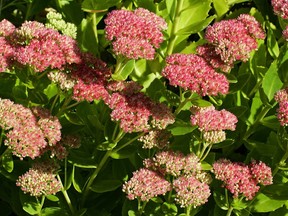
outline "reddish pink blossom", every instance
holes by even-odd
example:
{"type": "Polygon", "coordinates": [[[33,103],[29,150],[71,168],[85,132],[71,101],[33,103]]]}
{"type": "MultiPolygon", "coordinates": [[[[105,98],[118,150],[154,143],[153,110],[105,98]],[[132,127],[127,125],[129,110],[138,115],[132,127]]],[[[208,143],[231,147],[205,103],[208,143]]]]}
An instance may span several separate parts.
{"type": "Polygon", "coordinates": [[[8,70],[12,65],[12,60],[15,54],[15,50],[13,46],[10,44],[8,42],[5,38],[6,37],[0,37],[0,72],[4,72],[8,70]]]}
{"type": "Polygon", "coordinates": [[[85,100],[90,101],[103,99],[108,101],[109,95],[106,89],[107,82],[111,75],[111,70],[107,67],[105,62],[95,57],[91,54],[86,53],[82,55],[82,60],[81,64],[74,65],[71,69],[71,78],[77,81],[73,88],[73,98],[78,101],[85,100]]]}
{"type": "Polygon", "coordinates": [[[126,10],[114,10],[108,14],[107,18],[104,21],[106,25],[105,29],[106,37],[108,40],[112,41],[113,50],[116,55],[122,55],[128,57],[126,58],[135,59],[141,58],[148,59],[154,59],[155,52],[155,48],[159,48],[160,45],[163,41],[163,35],[161,31],[167,27],[165,20],[153,13],[147,10],[142,8],[137,8],[134,12],[126,10]]]}
{"type": "Polygon", "coordinates": [[[3,19],[0,23],[0,36],[2,36],[6,37],[12,34],[16,28],[11,22],[5,19],[3,19]]]}
{"type": "Polygon", "coordinates": [[[280,90],[277,92],[276,93],[274,97],[275,97],[275,99],[279,104],[279,108],[277,110],[277,117],[279,121],[282,126],[287,126],[288,124],[288,87],[287,87],[284,89],[280,90]]]}
{"type": "Polygon", "coordinates": [[[269,185],[273,184],[273,178],[271,168],[265,164],[265,163],[261,161],[257,162],[254,159],[250,165],[251,172],[253,176],[253,178],[255,178],[259,184],[265,185],[269,185]]]}
{"type": "Polygon", "coordinates": [[[138,170],[133,173],[133,177],[123,185],[123,192],[127,193],[127,197],[130,201],[136,198],[141,200],[142,201],[147,201],[154,197],[155,197],[159,195],[163,195],[167,192],[171,190],[171,184],[167,181],[166,181],[164,177],[158,173],[147,169],[141,168],[143,169],[138,170]]]}
{"type": "Polygon", "coordinates": [[[17,186],[21,187],[21,189],[24,193],[28,193],[32,196],[39,197],[43,195],[49,195],[54,194],[61,190],[62,186],[61,182],[59,182],[56,178],[56,174],[57,168],[52,164],[54,163],[44,162],[38,163],[40,162],[38,162],[24,174],[17,179],[16,184],[17,186]]]}
{"type": "Polygon", "coordinates": [[[206,44],[197,47],[197,51],[198,55],[204,58],[213,68],[218,69],[219,69],[224,72],[227,73],[233,68],[233,64],[226,63],[222,60],[220,55],[216,53],[215,48],[212,44],[206,44]]]}
{"type": "Polygon", "coordinates": [[[271,0],[271,2],[273,9],[275,13],[276,14],[280,16],[284,19],[288,19],[288,4],[287,0],[271,0]]]}
{"type": "Polygon", "coordinates": [[[162,75],[168,79],[171,85],[178,86],[192,91],[197,93],[202,96],[209,95],[228,94],[229,84],[227,78],[222,74],[218,73],[206,62],[204,58],[194,54],[172,54],[166,58],[167,66],[162,70],[162,75]]]}
{"type": "Polygon", "coordinates": [[[73,39],[65,35],[61,35],[58,31],[50,28],[47,28],[42,24],[35,21],[26,21],[22,26],[15,30],[12,36],[11,40],[17,47],[16,51],[15,58],[19,63],[23,65],[27,65],[31,67],[37,72],[42,72],[49,68],[56,69],[62,69],[66,65],[80,62],[80,49],[78,48],[76,40],[73,39]]]}
{"type": "Polygon", "coordinates": [[[250,167],[242,163],[236,162],[232,162],[226,159],[220,159],[213,164],[213,171],[215,175],[216,179],[223,181],[223,185],[232,193],[234,198],[236,198],[242,194],[249,200],[253,199],[253,198],[259,190],[261,188],[257,184],[259,183],[272,184],[272,177],[271,170],[262,162],[257,165],[254,161],[250,166],[250,167]],[[261,173],[262,170],[265,173],[261,173]]]}
{"type": "Polygon", "coordinates": [[[177,179],[173,181],[173,188],[176,192],[176,195],[175,200],[182,208],[190,206],[192,206],[195,208],[208,202],[208,199],[211,194],[209,187],[206,183],[201,182],[193,176],[188,176],[190,177],[184,176],[182,176],[177,179]]]}
{"type": "Polygon", "coordinates": [[[236,127],[236,124],[238,121],[236,116],[230,112],[224,109],[220,111],[214,109],[216,108],[212,106],[209,107],[201,110],[191,115],[191,124],[193,125],[197,125],[200,131],[205,131],[205,132],[209,131],[213,131],[230,130],[234,131],[236,127]]]}
{"type": "Polygon", "coordinates": [[[205,35],[206,40],[215,47],[216,53],[221,56],[222,61],[229,65],[238,60],[244,61],[244,62],[248,60],[252,51],[258,48],[257,39],[264,39],[265,34],[260,25],[254,18],[249,15],[245,14],[246,15],[240,15],[237,19],[223,20],[212,25],[207,27],[205,35]]]}

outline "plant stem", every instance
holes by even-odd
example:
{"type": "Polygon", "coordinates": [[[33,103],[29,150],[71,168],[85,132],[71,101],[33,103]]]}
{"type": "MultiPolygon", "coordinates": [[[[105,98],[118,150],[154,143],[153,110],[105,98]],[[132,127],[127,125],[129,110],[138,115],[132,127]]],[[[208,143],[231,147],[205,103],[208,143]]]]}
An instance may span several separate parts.
{"type": "Polygon", "coordinates": [[[234,207],[230,206],[227,212],[226,216],[231,216],[232,210],[233,212],[233,208],[234,207]]]}
{"type": "Polygon", "coordinates": [[[143,132],[141,133],[135,137],[119,147],[114,150],[113,153],[115,153],[129,145],[136,140],[145,134],[145,132],[143,132]]]}
{"type": "Polygon", "coordinates": [[[25,20],[29,20],[28,19],[30,16],[30,14],[32,6],[33,1],[30,2],[30,0],[27,7],[26,15],[25,16],[25,20]]]}
{"type": "Polygon", "coordinates": [[[143,213],[147,203],[146,201],[142,203],[144,204],[141,206],[141,202],[142,201],[138,200],[138,206],[139,216],[141,216],[143,213]]]}
{"type": "Polygon", "coordinates": [[[178,27],[180,19],[180,14],[182,10],[182,7],[184,0],[178,0],[177,3],[175,16],[173,21],[174,21],[170,38],[168,45],[167,51],[167,55],[171,55],[173,52],[174,47],[176,39],[177,39],[177,35],[178,27]]]}
{"type": "Polygon", "coordinates": [[[189,205],[185,210],[186,216],[190,216],[190,212],[191,212],[192,205],[189,205]]]}
{"type": "Polygon", "coordinates": [[[272,175],[275,176],[279,170],[280,166],[284,165],[286,160],[287,160],[288,156],[288,152],[287,149],[285,153],[276,167],[273,171],[272,175]]]}
{"type": "Polygon", "coordinates": [[[174,114],[175,116],[179,114],[181,110],[186,104],[187,103],[191,100],[190,98],[186,98],[185,100],[180,103],[178,107],[175,111],[174,114]]]}
{"type": "Polygon", "coordinates": [[[212,144],[209,144],[208,147],[208,149],[204,155],[203,154],[204,152],[201,153],[200,161],[206,160],[205,159],[208,155],[212,147],[212,144]]]}
{"type": "Polygon", "coordinates": [[[75,211],[70,199],[68,194],[66,190],[63,186],[61,179],[59,175],[57,175],[57,178],[59,182],[60,182],[62,187],[61,190],[62,194],[63,194],[65,199],[72,214],[73,216],[75,212],[75,211]]]}
{"type": "Polygon", "coordinates": [[[87,184],[86,185],[83,193],[82,202],[82,207],[85,202],[89,193],[91,185],[92,185],[95,179],[98,175],[100,171],[103,167],[107,161],[110,156],[112,152],[112,150],[108,150],[105,154],[101,160],[99,164],[95,170],[90,177],[87,184]]]}

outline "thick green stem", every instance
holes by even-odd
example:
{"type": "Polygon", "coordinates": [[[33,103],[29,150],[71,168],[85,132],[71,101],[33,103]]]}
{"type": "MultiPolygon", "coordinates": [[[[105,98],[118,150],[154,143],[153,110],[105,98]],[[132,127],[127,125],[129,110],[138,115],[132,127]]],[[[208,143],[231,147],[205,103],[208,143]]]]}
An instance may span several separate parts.
{"type": "Polygon", "coordinates": [[[25,20],[28,20],[30,16],[32,5],[33,1],[30,2],[30,0],[27,7],[26,15],[25,16],[25,20]]]}
{"type": "Polygon", "coordinates": [[[205,148],[203,152],[201,152],[200,159],[200,161],[206,160],[205,159],[208,155],[212,147],[212,144],[209,144],[208,146],[208,150],[206,150],[207,148],[207,145],[205,148]],[[204,155],[205,150],[207,151],[206,152],[204,155]]]}
{"type": "Polygon", "coordinates": [[[66,188],[64,188],[60,177],[61,176],[57,175],[57,178],[59,182],[60,182],[62,187],[61,191],[63,195],[70,210],[72,214],[73,216],[75,212],[75,211],[71,201],[68,194],[66,190],[66,188]]]}
{"type": "Polygon", "coordinates": [[[173,52],[174,46],[177,39],[177,35],[178,27],[180,19],[180,14],[182,10],[182,7],[184,0],[178,0],[177,3],[175,17],[173,21],[174,21],[171,33],[170,38],[168,45],[167,51],[167,55],[171,55],[173,52]]]}
{"type": "Polygon", "coordinates": [[[230,206],[227,212],[226,216],[231,216],[231,215],[233,211],[233,207],[231,206],[230,206]]]}
{"type": "Polygon", "coordinates": [[[119,147],[114,150],[113,149],[113,153],[115,153],[124,148],[132,143],[145,134],[144,132],[142,133],[141,133],[135,137],[119,147]]]}
{"type": "Polygon", "coordinates": [[[186,216],[190,216],[190,212],[191,212],[192,205],[189,205],[185,210],[186,216]]]}
{"type": "Polygon", "coordinates": [[[141,205],[141,201],[138,199],[138,208],[139,216],[141,216],[143,213],[146,206],[147,202],[143,202],[143,205],[141,205]]]}
{"type": "Polygon", "coordinates": [[[112,150],[110,150],[106,152],[99,164],[95,170],[90,177],[87,184],[86,185],[85,189],[84,190],[82,200],[82,207],[85,202],[90,191],[90,188],[93,183],[95,179],[98,175],[100,171],[103,167],[109,158],[112,152],[112,150]]]}

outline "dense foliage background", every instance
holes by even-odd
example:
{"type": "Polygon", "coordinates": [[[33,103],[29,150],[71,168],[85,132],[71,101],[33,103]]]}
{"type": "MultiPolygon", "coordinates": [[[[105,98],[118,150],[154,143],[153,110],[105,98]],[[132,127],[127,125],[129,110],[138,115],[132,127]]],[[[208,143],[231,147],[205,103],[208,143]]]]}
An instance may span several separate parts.
{"type": "Polygon", "coordinates": [[[253,215],[288,216],[288,137],[287,133],[288,113],[287,31],[288,5],[285,1],[253,0],[81,0],[0,0],[0,70],[0,124],[1,128],[0,155],[0,215],[40,215],[44,216],[61,215],[100,215],[216,215],[253,215]]]}

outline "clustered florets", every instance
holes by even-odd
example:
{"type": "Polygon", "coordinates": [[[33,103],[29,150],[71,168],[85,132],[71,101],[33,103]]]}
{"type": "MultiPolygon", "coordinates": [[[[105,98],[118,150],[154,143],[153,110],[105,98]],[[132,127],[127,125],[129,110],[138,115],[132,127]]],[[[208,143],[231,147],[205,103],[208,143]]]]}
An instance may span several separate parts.
{"type": "Polygon", "coordinates": [[[275,13],[276,14],[280,16],[284,19],[288,19],[288,2],[285,0],[271,0],[271,2],[273,9],[275,13]]]}
{"type": "Polygon", "coordinates": [[[275,99],[279,104],[279,108],[277,110],[277,116],[279,121],[282,126],[287,126],[288,124],[288,87],[285,87],[287,88],[278,91],[275,95],[275,99]]]}
{"type": "Polygon", "coordinates": [[[188,89],[192,91],[197,93],[202,96],[210,95],[227,94],[229,87],[229,83],[226,77],[222,74],[218,73],[206,62],[204,58],[194,54],[181,54],[177,53],[171,55],[166,58],[166,65],[161,74],[168,79],[170,84],[175,86],[179,86],[187,90],[188,89]]]}
{"type": "Polygon", "coordinates": [[[154,59],[155,53],[155,49],[160,47],[160,43],[162,43],[163,39],[163,35],[161,31],[167,28],[167,25],[164,19],[151,12],[147,10],[142,8],[137,8],[134,12],[126,10],[114,10],[108,14],[107,18],[104,21],[106,25],[105,29],[106,37],[109,41],[112,41],[113,52],[117,55],[122,55],[130,59],[136,59],[140,58],[147,59],[154,59]]]}
{"type": "Polygon", "coordinates": [[[236,128],[236,124],[238,120],[236,116],[230,112],[224,109],[219,111],[215,110],[215,106],[208,106],[210,107],[205,107],[201,108],[197,107],[192,107],[191,111],[192,111],[191,119],[191,124],[194,125],[198,126],[198,128],[202,133],[203,131],[203,139],[208,143],[218,143],[225,140],[226,136],[224,130],[229,130],[234,131],[236,128]]]}
{"type": "Polygon", "coordinates": [[[164,151],[162,152],[158,152],[153,158],[144,160],[144,164],[145,168],[143,168],[133,174],[132,178],[123,185],[123,191],[127,194],[127,198],[132,200],[136,198],[142,201],[146,201],[158,195],[164,195],[165,193],[174,189],[176,193],[175,200],[181,207],[191,206],[196,207],[201,205],[207,202],[210,195],[210,190],[208,185],[211,181],[208,174],[202,171],[201,164],[197,156],[193,154],[185,155],[179,152],[164,151]],[[175,180],[171,183],[166,180],[168,176],[174,176],[175,180]],[[161,186],[166,190],[159,190],[159,185],[164,185],[165,187],[161,186]]]}
{"type": "Polygon", "coordinates": [[[232,193],[234,198],[236,198],[242,194],[246,199],[251,200],[259,190],[260,188],[257,184],[268,185],[273,184],[273,179],[272,175],[271,168],[267,166],[264,162],[260,161],[261,162],[252,161],[251,165],[245,165],[244,163],[236,162],[232,162],[227,159],[220,159],[214,163],[212,172],[214,172],[216,179],[223,181],[223,185],[232,193]]]}
{"type": "Polygon", "coordinates": [[[21,187],[21,189],[24,193],[28,193],[32,196],[38,197],[44,195],[49,195],[54,194],[61,190],[62,186],[61,182],[60,182],[56,179],[56,175],[58,167],[57,165],[50,162],[46,161],[44,162],[37,162],[33,164],[32,168],[31,168],[24,174],[17,179],[16,184],[17,186],[21,187]]]}

